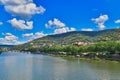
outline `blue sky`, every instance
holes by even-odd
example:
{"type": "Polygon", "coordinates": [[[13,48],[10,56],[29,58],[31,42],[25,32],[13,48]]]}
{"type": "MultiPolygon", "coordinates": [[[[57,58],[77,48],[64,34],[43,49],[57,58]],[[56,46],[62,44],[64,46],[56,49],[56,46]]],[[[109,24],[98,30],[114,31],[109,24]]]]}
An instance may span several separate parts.
{"type": "Polygon", "coordinates": [[[0,0],[0,44],[19,44],[38,38],[51,34],[59,34],[68,32],[73,31],[80,31],[80,30],[84,31],[88,31],[101,30],[113,28],[119,28],[120,24],[120,4],[119,6],[120,0],[18,0],[0,0]]]}

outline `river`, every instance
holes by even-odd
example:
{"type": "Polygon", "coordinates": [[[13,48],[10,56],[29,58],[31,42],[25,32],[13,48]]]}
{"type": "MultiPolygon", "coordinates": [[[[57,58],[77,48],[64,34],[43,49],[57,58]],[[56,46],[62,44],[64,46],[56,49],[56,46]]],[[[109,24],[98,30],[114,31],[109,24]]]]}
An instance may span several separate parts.
{"type": "Polygon", "coordinates": [[[21,53],[17,55],[13,53],[7,52],[6,53],[2,53],[0,56],[0,80],[120,80],[120,63],[100,62],[92,62],[77,60],[67,60],[65,59],[48,56],[35,54],[25,54],[21,53]]]}

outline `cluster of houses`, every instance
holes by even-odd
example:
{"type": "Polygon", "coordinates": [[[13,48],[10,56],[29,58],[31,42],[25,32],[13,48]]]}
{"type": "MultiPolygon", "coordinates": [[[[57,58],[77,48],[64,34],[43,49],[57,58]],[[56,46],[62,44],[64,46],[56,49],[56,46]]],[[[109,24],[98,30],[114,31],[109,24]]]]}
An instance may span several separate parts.
{"type": "Polygon", "coordinates": [[[77,42],[73,43],[73,45],[78,46],[85,46],[94,44],[96,43],[88,42],[77,42]]]}
{"type": "MultiPolygon", "coordinates": [[[[88,42],[81,42],[77,41],[79,42],[75,42],[71,45],[80,46],[85,46],[94,44],[96,43],[88,42]]],[[[47,47],[45,46],[51,47],[56,45],[53,43],[45,43],[43,44],[42,45],[43,47],[47,47]]],[[[37,45],[34,44],[33,46],[34,48],[39,47],[41,47],[41,45],[38,45],[36,44],[37,45]]],[[[60,44],[58,45],[60,46],[64,46],[66,45],[60,44]]]]}

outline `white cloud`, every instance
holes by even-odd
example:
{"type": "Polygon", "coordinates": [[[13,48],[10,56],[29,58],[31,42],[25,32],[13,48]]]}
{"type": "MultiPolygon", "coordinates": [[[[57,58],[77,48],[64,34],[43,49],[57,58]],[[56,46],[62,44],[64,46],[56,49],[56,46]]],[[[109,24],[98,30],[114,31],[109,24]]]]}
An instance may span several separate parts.
{"type": "Polygon", "coordinates": [[[54,34],[58,34],[65,33],[68,31],[68,28],[64,27],[65,28],[59,28],[54,30],[54,34]]]}
{"type": "Polygon", "coordinates": [[[31,40],[43,37],[47,35],[48,34],[44,34],[43,32],[36,32],[35,34],[31,33],[27,33],[22,35],[23,38],[29,38],[31,40]]]}
{"type": "Polygon", "coordinates": [[[62,22],[56,18],[55,17],[53,21],[51,20],[47,21],[49,22],[45,24],[46,28],[50,28],[54,29],[54,34],[59,34],[68,32],[73,31],[77,30],[76,29],[72,27],[72,28],[67,27],[65,23],[62,22]]]}
{"type": "Polygon", "coordinates": [[[29,38],[33,36],[33,33],[26,33],[28,34],[23,34],[22,37],[27,38],[29,38]]]}
{"type": "Polygon", "coordinates": [[[116,24],[120,24],[120,19],[118,20],[115,21],[116,24]]]}
{"type": "Polygon", "coordinates": [[[34,36],[35,40],[36,38],[40,38],[45,36],[47,35],[42,32],[36,32],[34,36]]]}
{"type": "Polygon", "coordinates": [[[93,31],[93,29],[89,28],[85,28],[81,29],[81,31],[93,31]]]}
{"type": "Polygon", "coordinates": [[[49,20],[47,24],[45,24],[46,28],[53,28],[51,27],[56,28],[65,27],[66,25],[62,22],[59,20],[55,18],[54,18],[53,22],[52,20],[49,20]]]}
{"type": "Polygon", "coordinates": [[[14,36],[10,33],[7,33],[4,35],[9,36],[14,36]]]}
{"type": "Polygon", "coordinates": [[[37,14],[43,14],[45,12],[45,8],[41,6],[37,7],[35,3],[33,3],[33,0],[0,0],[0,4],[1,2],[4,6],[6,11],[12,14],[12,15],[19,16],[25,19],[28,18],[30,18],[32,15],[37,14]]]}
{"type": "Polygon", "coordinates": [[[14,19],[7,21],[15,28],[21,30],[29,30],[33,28],[33,21],[30,21],[18,20],[15,18],[14,19]]]}
{"type": "Polygon", "coordinates": [[[0,26],[3,25],[3,22],[0,22],[0,26]]]}
{"type": "Polygon", "coordinates": [[[97,25],[98,23],[98,26],[100,29],[104,29],[106,26],[103,24],[109,19],[108,15],[102,15],[97,18],[93,18],[90,20],[94,21],[97,25]]]}
{"type": "Polygon", "coordinates": [[[0,0],[0,4],[1,3],[5,5],[20,5],[30,3],[34,1],[30,0],[0,0]]]}
{"type": "Polygon", "coordinates": [[[74,28],[62,27],[64,28],[58,28],[54,30],[54,34],[58,34],[65,33],[73,31],[76,31],[76,29],[74,28]]]}
{"type": "Polygon", "coordinates": [[[5,33],[7,34],[4,33],[5,38],[4,36],[4,38],[0,38],[0,44],[4,44],[11,45],[20,44],[23,43],[18,41],[18,37],[10,33],[5,33]]]}
{"type": "Polygon", "coordinates": [[[76,28],[73,27],[68,30],[70,31],[76,31],[76,28]]]}

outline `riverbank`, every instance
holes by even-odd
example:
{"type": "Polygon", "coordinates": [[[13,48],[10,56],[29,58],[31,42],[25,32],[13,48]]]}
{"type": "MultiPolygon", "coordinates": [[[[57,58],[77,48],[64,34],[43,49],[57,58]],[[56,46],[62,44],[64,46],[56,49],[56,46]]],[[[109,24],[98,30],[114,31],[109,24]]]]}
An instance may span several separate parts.
{"type": "MultiPolygon", "coordinates": [[[[30,54],[39,54],[51,56],[56,57],[58,57],[69,60],[81,60],[91,62],[101,62],[105,63],[108,62],[106,63],[111,62],[116,63],[120,63],[120,60],[118,60],[111,58],[100,58],[96,56],[97,57],[92,57],[88,56],[86,57],[82,56],[82,57],[79,55],[65,55],[57,53],[58,54],[48,53],[42,52],[40,53],[34,52],[30,54]]],[[[1,51],[0,54],[2,53],[1,51]]],[[[22,51],[21,53],[23,53],[22,51]]],[[[10,52],[11,52],[11,51],[10,50],[10,52]]]]}
{"type": "Polygon", "coordinates": [[[48,55],[46,54],[56,55],[54,56],[58,55],[67,56],[71,56],[83,58],[98,59],[96,60],[101,59],[102,59],[114,61],[120,61],[120,42],[112,41],[108,42],[99,42],[95,44],[82,46],[69,45],[65,46],[38,46],[40,47],[30,46],[31,47],[27,46],[25,49],[25,47],[21,47],[20,49],[20,47],[12,48],[11,50],[26,51],[30,51],[32,53],[38,53],[48,55]]]}
{"type": "Polygon", "coordinates": [[[99,58],[97,57],[93,58],[79,57],[74,56],[70,55],[68,56],[64,55],[60,55],[48,54],[44,54],[46,55],[56,57],[58,57],[69,60],[80,60],[90,62],[97,62],[108,63],[112,63],[110,62],[115,63],[120,63],[120,60],[115,60],[109,59],[99,58]]]}

